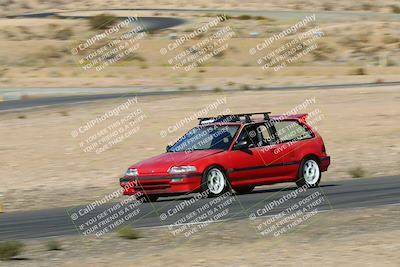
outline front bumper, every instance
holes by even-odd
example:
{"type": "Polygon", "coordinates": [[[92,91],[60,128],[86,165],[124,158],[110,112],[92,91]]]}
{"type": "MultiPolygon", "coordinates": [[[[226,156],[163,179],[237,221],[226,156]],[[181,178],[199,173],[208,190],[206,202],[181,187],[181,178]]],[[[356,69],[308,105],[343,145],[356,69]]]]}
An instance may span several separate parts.
{"type": "Polygon", "coordinates": [[[201,179],[201,173],[189,173],[191,174],[169,175],[154,175],[133,177],[131,176],[125,176],[120,179],[120,186],[124,189],[123,194],[126,195],[131,195],[135,194],[142,193],[149,195],[167,195],[176,194],[199,191],[200,187],[201,179]]]}

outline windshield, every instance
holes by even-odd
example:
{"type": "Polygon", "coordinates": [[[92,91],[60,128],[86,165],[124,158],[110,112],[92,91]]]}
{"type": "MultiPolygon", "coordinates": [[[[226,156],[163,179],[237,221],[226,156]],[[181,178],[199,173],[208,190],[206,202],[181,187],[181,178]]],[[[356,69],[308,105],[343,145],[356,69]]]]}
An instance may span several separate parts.
{"type": "Polygon", "coordinates": [[[198,127],[192,129],[183,136],[172,146],[168,150],[168,152],[176,152],[185,151],[200,150],[219,149],[228,150],[229,147],[239,127],[240,126],[215,125],[206,126],[198,127]]]}

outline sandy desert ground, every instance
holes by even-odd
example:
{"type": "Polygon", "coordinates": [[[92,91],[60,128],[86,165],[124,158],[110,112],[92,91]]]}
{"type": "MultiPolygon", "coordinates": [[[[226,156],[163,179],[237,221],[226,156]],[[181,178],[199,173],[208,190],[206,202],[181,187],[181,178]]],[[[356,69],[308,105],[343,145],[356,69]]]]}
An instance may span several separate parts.
{"type": "MultiPolygon", "coordinates": [[[[91,28],[87,20],[78,20],[47,18],[40,19],[0,18],[0,88],[74,86],[93,87],[116,86],[172,86],[182,88],[220,87],[224,86],[296,84],[331,83],[350,80],[375,82],[395,80],[399,76],[400,70],[398,63],[400,59],[399,19],[391,19],[383,13],[369,16],[367,22],[363,17],[339,15],[324,20],[317,14],[314,22],[303,29],[309,29],[317,25],[324,34],[317,42],[318,48],[280,71],[264,70],[257,64],[257,59],[263,52],[251,57],[248,50],[274,34],[286,29],[299,21],[289,14],[281,18],[273,19],[266,16],[252,16],[245,18],[234,16],[199,36],[186,42],[173,51],[165,55],[160,55],[160,49],[175,41],[170,35],[179,37],[188,34],[215,18],[217,14],[201,13],[114,11],[109,13],[121,16],[154,16],[177,17],[186,19],[187,23],[168,29],[148,33],[138,41],[139,47],[136,51],[101,71],[85,70],[79,62],[87,53],[72,55],[71,50],[79,44],[104,31],[91,28]],[[190,71],[173,69],[173,65],[167,63],[170,59],[228,25],[234,34],[231,39],[226,41],[227,49],[190,71]]],[[[270,51],[287,42],[291,38],[284,38],[271,47],[270,51]]],[[[63,13],[64,14],[87,15],[87,12],[63,13]]],[[[108,41],[115,39],[119,35],[112,35],[108,41]]],[[[249,4],[260,4],[259,0],[249,4]]],[[[311,10],[318,10],[316,5],[311,10]]],[[[340,2],[337,6],[347,1],[340,2]]]]}
{"type": "Polygon", "coordinates": [[[62,266],[69,267],[94,265],[99,266],[163,266],[167,265],[180,266],[292,266],[321,266],[321,261],[326,266],[398,266],[400,262],[397,253],[400,248],[398,240],[399,232],[399,206],[386,207],[319,213],[299,225],[291,231],[277,237],[259,235],[254,224],[247,220],[233,221],[209,225],[188,239],[181,239],[180,242],[165,228],[140,230],[140,239],[132,240],[123,239],[114,234],[110,234],[97,239],[85,237],[61,237],[56,239],[61,245],[62,250],[54,251],[47,251],[46,239],[26,241],[24,251],[17,260],[6,262],[0,262],[0,266],[27,266],[62,266]]]}

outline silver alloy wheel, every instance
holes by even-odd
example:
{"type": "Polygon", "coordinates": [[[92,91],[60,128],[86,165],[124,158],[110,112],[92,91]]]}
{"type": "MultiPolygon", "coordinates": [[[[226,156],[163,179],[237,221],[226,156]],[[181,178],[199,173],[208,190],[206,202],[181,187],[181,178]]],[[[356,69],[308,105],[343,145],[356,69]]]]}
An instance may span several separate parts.
{"type": "Polygon", "coordinates": [[[224,190],[225,186],[225,179],[224,175],[221,170],[217,169],[218,168],[214,168],[210,170],[209,171],[207,175],[207,187],[208,189],[211,193],[216,195],[221,193],[224,190]]]}
{"type": "Polygon", "coordinates": [[[303,170],[303,177],[307,184],[310,185],[314,185],[318,182],[320,175],[320,171],[319,166],[315,160],[311,159],[309,159],[304,163],[303,170]]]}

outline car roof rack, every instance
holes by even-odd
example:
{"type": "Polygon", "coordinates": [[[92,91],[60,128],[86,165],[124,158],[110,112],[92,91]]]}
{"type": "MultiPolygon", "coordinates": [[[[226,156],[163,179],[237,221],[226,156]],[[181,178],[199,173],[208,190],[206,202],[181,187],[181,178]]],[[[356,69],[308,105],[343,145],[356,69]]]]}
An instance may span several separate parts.
{"type": "Polygon", "coordinates": [[[249,123],[254,121],[250,118],[254,115],[262,115],[264,116],[264,120],[268,120],[270,119],[269,114],[272,112],[259,112],[255,113],[248,113],[234,114],[218,115],[215,117],[200,117],[198,118],[199,122],[199,125],[221,122],[242,122],[249,123]]]}

